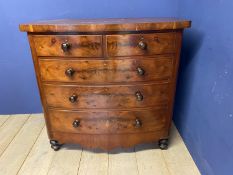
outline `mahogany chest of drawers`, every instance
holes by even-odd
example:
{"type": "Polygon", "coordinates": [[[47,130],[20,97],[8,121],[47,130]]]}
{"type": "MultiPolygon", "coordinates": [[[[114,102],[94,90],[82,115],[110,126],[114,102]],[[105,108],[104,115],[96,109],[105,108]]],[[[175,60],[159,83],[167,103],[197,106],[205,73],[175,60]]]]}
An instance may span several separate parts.
{"type": "Polygon", "coordinates": [[[46,21],[20,25],[21,31],[27,31],[33,58],[46,124],[51,146],[54,150],[58,150],[63,143],[77,143],[85,147],[108,150],[117,147],[130,147],[137,144],[158,141],[160,149],[166,149],[168,145],[169,130],[173,111],[173,105],[183,29],[190,27],[192,22],[185,20],[162,18],[144,18],[142,19],[104,19],[62,20],[46,21]]]}

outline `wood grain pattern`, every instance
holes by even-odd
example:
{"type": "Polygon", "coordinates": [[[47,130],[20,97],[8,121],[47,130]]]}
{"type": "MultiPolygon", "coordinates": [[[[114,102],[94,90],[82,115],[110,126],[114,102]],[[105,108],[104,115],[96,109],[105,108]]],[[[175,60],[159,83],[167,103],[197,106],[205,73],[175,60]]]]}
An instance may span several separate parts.
{"type": "Polygon", "coordinates": [[[28,155],[27,154],[27,158],[23,163],[18,173],[16,174],[21,175],[47,175],[49,168],[55,154],[55,152],[54,151],[50,149],[50,145],[48,144],[48,140],[46,134],[46,128],[44,128],[40,134],[32,149],[28,155]]]}
{"type": "MultiPolygon", "coordinates": [[[[18,174],[28,175],[26,174],[33,175],[33,174],[40,175],[66,175],[89,174],[93,175],[97,172],[102,175],[106,173],[110,175],[123,175],[127,173],[127,175],[151,175],[155,174],[162,175],[200,175],[196,166],[182,140],[174,126],[172,127],[170,139],[170,148],[166,151],[157,150],[157,143],[139,145],[134,148],[126,149],[117,149],[107,152],[94,149],[92,150],[82,149],[78,144],[66,144],[56,153],[49,148],[47,137],[46,128],[41,132],[34,133],[35,123],[33,122],[29,122],[30,127],[25,129],[33,128],[33,132],[27,132],[31,137],[23,136],[11,138],[10,142],[14,143],[13,149],[4,149],[8,152],[4,159],[7,161],[13,160],[19,163],[11,162],[10,163],[3,161],[1,162],[0,167],[5,165],[8,169],[12,168],[12,171],[3,172],[5,167],[0,169],[0,174],[9,175],[16,174],[14,170],[18,170],[18,174]],[[25,158],[24,162],[15,160],[16,156],[20,159],[24,153],[20,151],[26,144],[35,142],[32,148],[25,158]],[[38,139],[36,140],[31,136],[37,134],[38,139]],[[14,140],[18,138],[18,145],[14,140]]],[[[15,123],[20,122],[21,118],[19,115],[12,115],[8,118],[16,118],[15,123]]],[[[32,114],[33,118],[40,117],[41,120],[44,115],[35,116],[32,114]]],[[[10,123],[6,122],[4,126],[9,127],[10,123]]],[[[25,130],[24,126],[19,131],[20,134],[22,129],[25,130]]],[[[10,143],[7,147],[12,147],[10,143]]],[[[0,138],[0,145],[2,141],[0,138]]]]}
{"type": "Polygon", "coordinates": [[[172,146],[167,150],[162,152],[164,159],[164,160],[171,175],[182,175],[180,174],[189,175],[200,175],[200,173],[197,168],[196,166],[190,166],[194,163],[195,164],[184,143],[177,129],[174,124],[171,126],[170,137],[170,143],[172,146]]]}
{"type": "Polygon", "coordinates": [[[62,149],[54,155],[50,166],[47,174],[45,175],[77,175],[77,174],[79,167],[79,162],[81,161],[82,153],[82,148],[77,145],[67,145],[65,149],[62,149]]]}
{"type": "Polygon", "coordinates": [[[0,115],[0,127],[7,121],[10,115],[0,115]]]}
{"type": "MultiPolygon", "coordinates": [[[[167,168],[166,163],[161,150],[157,149],[157,145],[156,143],[153,143],[149,144],[144,144],[138,145],[135,147],[135,151],[137,162],[138,167],[139,175],[154,175],[152,174],[161,175],[170,175],[170,173],[168,167],[167,168]]],[[[181,173],[180,175],[182,175],[181,173]]]]}
{"type": "Polygon", "coordinates": [[[126,111],[92,111],[94,112],[88,111],[89,112],[83,111],[62,111],[50,110],[49,114],[49,118],[51,123],[51,127],[52,131],[57,132],[81,133],[88,134],[114,134],[133,133],[150,132],[160,130],[164,128],[167,117],[166,108],[157,110],[153,109],[142,110],[126,111]],[[76,128],[72,125],[75,120],[80,120],[80,125],[76,128]],[[141,126],[136,126],[136,119],[141,122],[141,126]]]}
{"type": "Polygon", "coordinates": [[[42,86],[41,75],[40,77],[39,69],[38,56],[36,54],[35,44],[33,38],[34,35],[28,33],[28,38],[30,45],[30,47],[32,55],[33,65],[34,63],[35,74],[36,78],[39,91],[40,97],[41,102],[42,104],[46,126],[48,132],[46,133],[48,133],[48,137],[50,137],[50,123],[48,121],[47,114],[48,116],[47,111],[47,105],[44,93],[44,90],[42,86]]]}
{"type": "Polygon", "coordinates": [[[95,148],[99,148],[106,151],[111,150],[115,148],[127,148],[143,143],[149,143],[157,141],[162,138],[167,138],[168,136],[168,132],[164,130],[160,130],[156,132],[151,132],[132,134],[101,134],[103,135],[84,134],[57,132],[52,132],[51,135],[51,139],[57,140],[61,143],[77,143],[81,145],[83,147],[92,149],[95,148]]]}
{"type": "Polygon", "coordinates": [[[141,58],[133,59],[127,58],[116,60],[78,60],[52,59],[42,59],[39,61],[40,69],[40,73],[43,81],[64,82],[91,83],[93,84],[98,83],[103,83],[103,84],[116,82],[121,83],[152,81],[163,80],[167,81],[172,78],[173,64],[173,60],[172,56],[157,56],[159,57],[145,58],[141,58]],[[66,71],[71,68],[74,72],[71,76],[66,75],[66,71]],[[138,70],[140,67],[145,73],[142,75],[139,74],[138,70]]]}
{"type": "Polygon", "coordinates": [[[141,143],[148,143],[162,139],[167,139],[171,122],[176,85],[176,83],[183,29],[191,26],[191,22],[187,20],[182,20],[167,18],[142,18],[138,19],[128,19],[66,20],[46,21],[37,23],[25,24],[20,25],[21,31],[27,31],[33,58],[41,99],[43,106],[49,139],[57,141],[61,143],[77,143],[89,148],[101,148],[106,150],[118,147],[129,147],[141,143]],[[81,119],[81,127],[75,129],[69,124],[78,117],[81,119]],[[133,122],[140,123],[135,117],[139,118],[145,124],[140,129],[140,131],[133,127],[133,122]],[[157,110],[151,110],[151,108],[157,108],[162,106],[166,108],[164,116],[157,110]],[[51,111],[62,110],[62,112],[49,112],[51,111]],[[142,110],[143,112],[134,112],[132,111],[142,110]],[[143,113],[143,118],[138,115],[143,113]]]}
{"type": "Polygon", "coordinates": [[[82,158],[80,164],[79,170],[77,174],[80,175],[108,175],[108,154],[107,154],[96,149],[92,150],[83,149],[82,156],[82,158]]]}
{"type": "Polygon", "coordinates": [[[169,84],[155,84],[133,85],[120,85],[98,86],[86,86],[68,85],[64,85],[60,86],[51,84],[45,84],[44,87],[46,99],[47,103],[49,107],[65,108],[69,109],[73,109],[104,108],[119,108],[123,109],[139,107],[146,107],[160,105],[168,103],[169,97],[168,90],[169,84]],[[143,101],[138,101],[136,96],[136,92],[140,92],[143,97],[143,101]],[[77,96],[77,100],[73,103],[68,99],[73,95],[77,96]]]}
{"type": "Polygon", "coordinates": [[[163,33],[143,34],[135,34],[115,35],[107,35],[106,38],[107,48],[106,48],[108,57],[109,56],[127,56],[146,55],[167,54],[176,52],[175,51],[175,34],[177,34],[173,32],[163,33]],[[138,46],[140,42],[146,43],[146,47],[143,49],[138,46]]]}
{"type": "Polygon", "coordinates": [[[44,125],[44,120],[41,115],[38,116],[32,115],[31,116],[19,132],[11,142],[0,158],[0,174],[17,174],[22,164],[26,158],[32,147],[34,143],[42,129],[44,125]]]}
{"type": "Polygon", "coordinates": [[[12,117],[11,117],[1,126],[0,131],[0,136],[1,140],[0,145],[0,155],[2,155],[2,154],[7,147],[15,136],[23,126],[27,120],[28,120],[29,116],[28,114],[22,115],[16,115],[12,117]]]}
{"type": "Polygon", "coordinates": [[[134,148],[130,148],[128,149],[116,149],[114,150],[109,152],[109,171],[108,175],[139,175],[138,169],[136,156],[135,155],[134,148]]]}
{"type": "Polygon", "coordinates": [[[103,19],[66,19],[56,20],[42,21],[34,22],[26,24],[22,24],[19,26],[21,31],[28,32],[103,32],[116,31],[114,32],[124,31],[135,32],[153,30],[169,30],[182,29],[187,28],[191,26],[191,21],[187,20],[172,18],[113,18],[103,19]]]}
{"type": "Polygon", "coordinates": [[[33,36],[33,38],[35,45],[36,52],[38,56],[58,56],[77,57],[101,57],[102,55],[102,36],[96,35],[87,35],[89,36],[83,35],[35,35],[37,36],[33,36]],[[65,52],[62,50],[61,45],[63,43],[68,43],[70,44],[70,48],[65,52]]]}

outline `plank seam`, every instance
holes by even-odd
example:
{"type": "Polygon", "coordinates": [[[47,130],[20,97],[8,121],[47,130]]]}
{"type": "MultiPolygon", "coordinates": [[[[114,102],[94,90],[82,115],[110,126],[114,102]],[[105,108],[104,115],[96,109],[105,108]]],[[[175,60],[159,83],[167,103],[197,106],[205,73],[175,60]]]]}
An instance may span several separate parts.
{"type": "Polygon", "coordinates": [[[11,140],[7,145],[3,151],[0,155],[0,158],[2,156],[9,146],[13,141],[17,135],[18,135],[21,130],[25,125],[25,123],[30,119],[28,118],[32,115],[30,114],[29,113],[28,117],[24,122],[17,132],[16,132],[14,136],[11,140]]]}
{"type": "Polygon", "coordinates": [[[109,175],[109,150],[108,153],[108,163],[107,174],[109,175]]]}
{"type": "Polygon", "coordinates": [[[136,154],[136,150],[134,146],[134,153],[137,167],[137,171],[138,173],[136,174],[140,175],[138,166],[138,162],[136,154]]]}
{"type": "MultiPolygon", "coordinates": [[[[48,175],[49,172],[51,168],[52,163],[54,159],[56,153],[54,153],[52,156],[51,160],[50,160],[49,164],[46,175],[48,175]]],[[[56,152],[54,150],[52,151],[56,152]]]]}
{"type": "Polygon", "coordinates": [[[83,147],[82,150],[79,161],[78,166],[77,175],[79,174],[79,171],[82,158],[83,152],[83,147]]]}
{"type": "Polygon", "coordinates": [[[0,128],[5,124],[8,119],[9,119],[10,115],[7,115],[7,119],[0,125],[0,128]]]}
{"type": "MultiPolygon", "coordinates": [[[[163,151],[161,151],[161,154],[164,162],[167,170],[168,170],[169,174],[172,175],[171,171],[170,170],[169,166],[164,156],[163,151]]],[[[165,151],[166,151],[166,150],[165,149],[165,151]]]]}
{"type": "Polygon", "coordinates": [[[32,149],[37,141],[42,132],[43,128],[44,130],[45,125],[44,125],[36,138],[35,142],[33,144],[27,154],[20,167],[19,168],[19,169],[16,174],[17,175],[21,169],[25,162],[29,154],[31,153],[32,149]]]}

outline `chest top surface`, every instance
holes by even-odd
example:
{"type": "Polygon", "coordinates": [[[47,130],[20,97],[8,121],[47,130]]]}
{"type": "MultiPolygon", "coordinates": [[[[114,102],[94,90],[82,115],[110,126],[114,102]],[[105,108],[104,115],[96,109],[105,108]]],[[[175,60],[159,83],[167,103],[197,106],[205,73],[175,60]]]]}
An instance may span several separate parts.
{"type": "Polygon", "coordinates": [[[126,32],[137,31],[141,31],[164,30],[171,30],[182,29],[187,28],[191,26],[191,21],[187,20],[180,19],[174,18],[114,18],[102,19],[65,19],[55,20],[41,21],[23,24],[20,25],[20,30],[26,32],[102,32],[121,31],[126,32]]]}

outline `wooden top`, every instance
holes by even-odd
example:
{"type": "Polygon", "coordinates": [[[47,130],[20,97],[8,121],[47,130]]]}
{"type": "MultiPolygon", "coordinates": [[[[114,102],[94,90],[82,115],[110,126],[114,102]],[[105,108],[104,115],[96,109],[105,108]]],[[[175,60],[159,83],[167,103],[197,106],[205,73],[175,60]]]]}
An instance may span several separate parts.
{"type": "Polygon", "coordinates": [[[122,31],[140,31],[159,30],[182,29],[187,28],[191,26],[191,21],[173,18],[111,18],[107,19],[68,19],[54,20],[42,21],[25,24],[20,24],[20,30],[24,32],[101,32],[122,31]]]}

